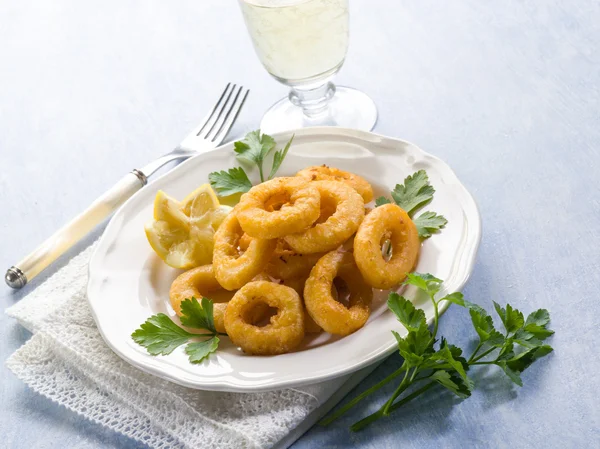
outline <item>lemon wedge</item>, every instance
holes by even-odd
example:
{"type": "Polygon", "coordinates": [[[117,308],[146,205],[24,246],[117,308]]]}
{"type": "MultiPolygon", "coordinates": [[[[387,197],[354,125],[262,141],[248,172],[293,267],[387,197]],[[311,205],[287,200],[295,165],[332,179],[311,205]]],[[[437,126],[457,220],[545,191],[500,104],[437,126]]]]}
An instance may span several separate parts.
{"type": "Polygon", "coordinates": [[[202,185],[185,197],[181,204],[181,209],[185,215],[193,219],[201,216],[210,211],[218,208],[220,204],[216,194],[208,183],[202,185]]]}
{"type": "Polygon", "coordinates": [[[223,221],[233,208],[229,206],[224,205],[220,205],[219,207],[208,212],[201,216],[197,217],[190,217],[190,225],[191,229],[198,228],[202,229],[211,226],[215,232],[223,221]]]}
{"type": "Polygon", "coordinates": [[[231,211],[232,207],[220,205],[216,195],[209,184],[204,184],[187,196],[180,202],[161,191],[157,193],[154,203],[154,219],[145,225],[145,233],[152,248],[163,261],[174,268],[187,269],[202,265],[211,263],[214,243],[214,234],[227,214],[231,211]]]}
{"type": "Polygon", "coordinates": [[[159,190],[156,195],[154,203],[154,219],[157,221],[164,221],[176,227],[182,227],[189,230],[189,217],[182,211],[181,204],[176,200],[165,193],[161,190],[159,190]]]}

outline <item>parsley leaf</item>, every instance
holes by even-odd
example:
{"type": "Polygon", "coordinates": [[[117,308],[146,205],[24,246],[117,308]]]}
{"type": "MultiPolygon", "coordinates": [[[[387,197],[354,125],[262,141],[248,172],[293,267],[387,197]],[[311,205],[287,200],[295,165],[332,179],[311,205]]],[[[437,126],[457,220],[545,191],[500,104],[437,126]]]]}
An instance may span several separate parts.
{"type": "Polygon", "coordinates": [[[408,331],[417,331],[422,326],[426,325],[425,315],[422,309],[416,309],[410,301],[396,293],[390,293],[387,303],[389,309],[395,314],[397,318],[404,326],[408,331]]]}
{"type": "Polygon", "coordinates": [[[438,215],[434,212],[429,211],[423,213],[413,220],[418,231],[420,239],[426,239],[430,237],[434,233],[438,232],[447,225],[447,220],[443,215],[438,215]]]}
{"type": "Polygon", "coordinates": [[[525,325],[535,325],[545,327],[549,323],[550,319],[549,312],[545,309],[538,309],[538,310],[529,314],[526,320],[525,325]]]}
{"type": "Polygon", "coordinates": [[[417,366],[424,360],[426,355],[433,352],[433,347],[432,334],[428,329],[426,324],[422,324],[417,330],[408,332],[407,336],[403,338],[396,332],[392,331],[397,341],[398,348],[401,356],[412,366],[417,366]]]}
{"type": "MultiPolygon", "coordinates": [[[[423,357],[415,353],[413,348],[411,348],[410,344],[407,340],[408,336],[405,338],[401,337],[400,334],[393,330],[392,332],[397,341],[397,344],[400,355],[403,357],[408,366],[417,366],[423,361],[423,357]]],[[[414,334],[411,339],[414,340],[414,334]]],[[[412,330],[409,335],[413,332],[412,330]]]]}
{"type": "MultiPolygon", "coordinates": [[[[234,143],[234,150],[237,154],[238,159],[252,163],[258,167],[261,182],[265,181],[263,169],[263,164],[268,155],[275,149],[276,143],[274,138],[266,134],[261,134],[260,130],[256,130],[247,134],[243,140],[234,143]]],[[[292,143],[294,136],[291,138],[283,149],[275,152],[273,159],[273,164],[271,170],[267,179],[272,179],[281,165],[292,143]]]]}
{"type": "Polygon", "coordinates": [[[260,130],[254,130],[256,131],[249,132],[242,141],[236,141],[234,144],[234,150],[237,154],[237,158],[258,165],[261,175],[261,182],[264,182],[264,178],[262,174],[262,164],[264,159],[275,146],[275,141],[271,136],[264,134],[261,135],[260,130]]]}
{"type": "Polygon", "coordinates": [[[494,306],[497,313],[500,317],[505,328],[508,333],[511,333],[515,332],[524,325],[524,318],[522,313],[516,309],[513,309],[510,304],[507,304],[506,309],[502,308],[498,303],[494,302],[494,306]]]}
{"type": "Polygon", "coordinates": [[[523,386],[522,380],[519,373],[511,368],[507,363],[506,361],[502,361],[496,364],[499,366],[513,382],[519,386],[523,386]]]}
{"type": "Polygon", "coordinates": [[[471,390],[463,380],[459,377],[446,371],[438,370],[433,373],[430,378],[438,383],[462,399],[468,398],[471,394],[471,390]]]}
{"type": "MultiPolygon", "coordinates": [[[[438,232],[445,227],[448,222],[446,218],[443,216],[431,211],[424,212],[414,219],[415,212],[432,200],[435,189],[430,185],[428,177],[424,170],[420,170],[411,175],[406,177],[403,184],[397,184],[391,194],[393,201],[405,211],[413,221],[417,229],[419,237],[423,240],[429,238],[434,233],[438,232]]],[[[378,207],[382,205],[392,203],[388,198],[382,196],[375,199],[375,206],[378,207]]]]}
{"type": "Polygon", "coordinates": [[[188,339],[194,335],[177,326],[166,314],[160,313],[149,317],[131,336],[135,342],[145,347],[151,355],[168,355],[175,349],[188,341],[188,339]]]}
{"type": "Polygon", "coordinates": [[[273,179],[273,178],[280,167],[282,162],[285,158],[295,136],[296,135],[292,135],[292,136],[285,146],[283,150],[279,150],[274,153],[272,169],[269,175],[269,179],[273,179]]]}
{"type": "Polygon", "coordinates": [[[542,345],[542,341],[540,339],[536,338],[534,334],[525,330],[526,329],[522,328],[517,330],[512,338],[514,342],[524,347],[531,348],[537,347],[542,345]]]}
{"type": "Polygon", "coordinates": [[[521,372],[530,366],[534,362],[538,359],[543,357],[547,355],[553,351],[552,347],[548,345],[544,345],[527,350],[517,355],[507,361],[507,366],[516,371],[521,372]]]}
{"type": "Polygon", "coordinates": [[[408,273],[404,284],[411,285],[415,286],[429,295],[432,296],[438,293],[441,287],[442,280],[439,279],[430,274],[408,273]]]}
{"type": "Polygon", "coordinates": [[[391,202],[389,199],[383,196],[379,197],[375,200],[375,206],[378,207],[385,204],[390,204],[391,202]]]}
{"type": "Polygon", "coordinates": [[[475,329],[479,337],[481,342],[487,341],[490,337],[491,333],[495,330],[493,322],[492,317],[487,314],[483,309],[479,309],[471,308],[469,312],[473,326],[475,329]]]}
{"type": "Polygon", "coordinates": [[[225,171],[211,172],[208,177],[212,188],[221,196],[228,196],[237,193],[245,193],[251,189],[252,185],[245,171],[240,167],[235,167],[225,171]]]}
{"type": "Polygon", "coordinates": [[[181,303],[181,321],[184,326],[208,330],[214,333],[217,332],[214,326],[213,311],[213,305],[212,301],[203,297],[200,304],[195,297],[184,299],[181,303]]]}
{"type": "MultiPolygon", "coordinates": [[[[461,363],[465,371],[468,371],[469,367],[468,361],[462,356],[462,349],[454,345],[448,345],[448,347],[453,358],[457,361],[461,363]]],[[[442,336],[442,340],[441,347],[442,347],[446,344],[446,340],[442,336]]]]}
{"type": "MultiPolygon", "coordinates": [[[[272,137],[266,134],[261,134],[260,129],[247,133],[243,140],[234,142],[234,150],[238,159],[257,166],[259,170],[260,181],[265,182],[263,164],[268,155],[276,148],[276,142],[272,137]]],[[[244,193],[248,191],[252,188],[252,184],[245,170],[241,167],[235,167],[225,171],[219,171],[210,173],[208,177],[211,185],[216,192],[221,196],[228,196],[237,193],[244,193]]],[[[293,135],[283,149],[274,152],[272,166],[268,178],[270,181],[276,174],[286,156],[294,138],[293,135]]]]}
{"type": "Polygon", "coordinates": [[[198,334],[190,333],[173,322],[167,315],[160,313],[152,316],[132,333],[131,337],[137,343],[146,348],[151,355],[167,355],[180,346],[187,343],[185,351],[189,356],[190,362],[197,364],[216,350],[219,342],[218,333],[214,327],[213,304],[211,300],[203,297],[201,304],[194,297],[181,302],[181,322],[185,326],[207,330],[210,334],[198,334]],[[203,337],[211,337],[203,341],[189,343],[190,340],[203,337]]]}
{"type": "Polygon", "coordinates": [[[485,342],[487,345],[492,347],[499,348],[503,346],[505,344],[506,340],[503,334],[496,330],[492,330],[494,331],[490,332],[489,337],[485,342]]]}
{"type": "Polygon", "coordinates": [[[480,339],[480,344],[487,343],[488,346],[497,347],[501,347],[504,343],[505,339],[503,335],[495,329],[492,318],[484,309],[477,305],[464,300],[465,305],[469,310],[469,312],[473,326],[480,339]]]}
{"type": "Polygon", "coordinates": [[[465,369],[463,365],[459,360],[455,360],[450,349],[447,345],[443,345],[441,349],[434,353],[429,357],[429,361],[442,361],[448,363],[450,366],[463,380],[468,389],[471,390],[473,386],[472,382],[468,377],[465,369]]]}
{"type": "Polygon", "coordinates": [[[466,307],[466,302],[462,293],[460,292],[454,292],[441,298],[438,302],[444,301],[445,300],[463,307],[466,307]]]}
{"type": "Polygon", "coordinates": [[[391,194],[396,204],[400,206],[412,218],[414,211],[428,203],[432,200],[435,189],[429,183],[428,177],[425,170],[420,170],[404,179],[404,184],[397,184],[391,194]]]}
{"type": "Polygon", "coordinates": [[[554,331],[548,329],[544,326],[540,326],[535,324],[525,324],[524,330],[530,333],[535,337],[542,341],[554,334],[554,331]]]}
{"type": "Polygon", "coordinates": [[[198,363],[202,361],[206,358],[212,353],[216,351],[219,343],[219,339],[216,335],[211,338],[204,341],[191,343],[186,346],[185,351],[188,355],[191,363],[198,363]]]}

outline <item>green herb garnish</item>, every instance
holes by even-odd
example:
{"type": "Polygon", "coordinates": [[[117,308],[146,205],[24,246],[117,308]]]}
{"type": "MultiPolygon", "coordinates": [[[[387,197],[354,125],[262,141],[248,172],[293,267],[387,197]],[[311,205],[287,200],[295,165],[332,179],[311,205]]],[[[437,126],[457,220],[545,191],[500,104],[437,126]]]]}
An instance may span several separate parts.
{"type": "Polygon", "coordinates": [[[435,212],[428,211],[424,212],[414,219],[414,222],[417,228],[420,238],[423,239],[429,238],[433,233],[437,233],[447,224],[447,220],[444,216],[435,214],[435,212]]]}
{"type": "MultiPolygon", "coordinates": [[[[272,137],[266,134],[261,134],[259,129],[247,134],[243,140],[234,142],[234,150],[237,154],[237,158],[244,163],[258,167],[260,179],[260,183],[274,178],[283,161],[286,156],[294,137],[293,135],[283,149],[275,151],[271,169],[266,180],[263,166],[264,162],[267,157],[276,147],[276,142],[272,137]]],[[[236,167],[225,171],[213,172],[209,174],[209,181],[214,190],[221,196],[228,196],[237,193],[244,193],[250,190],[252,185],[246,172],[242,167],[236,167]]]]}
{"type": "Polygon", "coordinates": [[[181,302],[181,323],[190,328],[202,329],[210,332],[201,334],[190,333],[173,322],[170,317],[162,313],[151,316],[136,330],[131,335],[134,341],[147,349],[151,355],[167,355],[180,346],[187,343],[185,350],[191,363],[200,363],[218,348],[219,340],[218,335],[226,335],[216,331],[214,326],[213,309],[213,302],[209,299],[203,297],[200,304],[196,298],[192,297],[181,302]],[[196,341],[199,337],[209,337],[204,340],[196,341]]]}
{"type": "Polygon", "coordinates": [[[240,167],[235,167],[225,171],[211,172],[208,177],[212,188],[221,196],[228,196],[237,193],[244,193],[250,190],[252,184],[244,170],[240,167]]]}
{"type": "MultiPolygon", "coordinates": [[[[423,207],[431,201],[436,190],[430,185],[428,177],[424,170],[420,170],[411,175],[406,177],[403,184],[397,184],[391,194],[394,203],[404,209],[414,222],[417,227],[420,239],[427,239],[434,233],[439,232],[447,223],[447,219],[441,215],[438,215],[434,212],[424,212],[416,218],[414,216],[415,212],[423,207]]],[[[392,202],[387,198],[382,196],[375,200],[376,207],[392,202]]]]}
{"type": "Polygon", "coordinates": [[[320,425],[327,425],[345,413],[365,398],[392,380],[402,377],[400,383],[388,401],[377,411],[352,425],[351,430],[358,431],[377,419],[384,417],[439,384],[462,399],[469,397],[474,387],[473,381],[466,375],[470,368],[479,365],[497,365],[517,385],[522,386],[521,373],[538,359],[550,353],[554,349],[543,341],[554,333],[548,326],[551,317],[546,309],[540,309],[532,313],[525,319],[522,313],[508,305],[504,308],[494,302],[495,309],[504,326],[504,333],[496,330],[492,317],[481,307],[465,300],[461,292],[457,292],[435,299],[442,286],[442,281],[429,274],[411,273],[404,283],[412,285],[426,294],[434,305],[433,331],[429,330],[424,313],[404,297],[396,293],[389,293],[388,307],[407,330],[406,337],[392,330],[396,339],[399,352],[404,359],[402,367],[321,421],[320,425]],[[471,317],[472,324],[480,340],[468,360],[462,354],[462,349],[450,344],[442,337],[436,349],[439,312],[439,304],[444,301],[451,302],[467,309],[471,317]]]}

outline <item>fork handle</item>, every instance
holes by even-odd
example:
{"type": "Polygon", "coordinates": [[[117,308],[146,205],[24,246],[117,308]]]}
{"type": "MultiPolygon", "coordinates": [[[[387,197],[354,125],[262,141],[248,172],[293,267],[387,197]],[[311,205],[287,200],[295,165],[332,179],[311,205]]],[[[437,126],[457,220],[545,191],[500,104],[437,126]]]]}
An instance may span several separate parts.
{"type": "Polygon", "coordinates": [[[73,219],[45,241],[29,255],[7,271],[5,278],[7,285],[14,289],[20,289],[36,276],[49,265],[108,217],[135,193],[147,184],[147,176],[139,170],[133,170],[119,181],[109,190],[97,199],[82,213],[73,219]]]}

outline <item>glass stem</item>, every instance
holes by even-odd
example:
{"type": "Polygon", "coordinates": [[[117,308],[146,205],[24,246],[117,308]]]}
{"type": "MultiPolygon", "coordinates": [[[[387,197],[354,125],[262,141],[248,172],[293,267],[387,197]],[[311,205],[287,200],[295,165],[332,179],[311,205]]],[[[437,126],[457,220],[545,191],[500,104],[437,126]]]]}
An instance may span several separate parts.
{"type": "Polygon", "coordinates": [[[289,95],[290,101],[295,105],[302,108],[304,115],[311,119],[319,118],[327,114],[327,108],[329,100],[335,95],[335,86],[332,82],[328,82],[320,86],[312,88],[293,87],[289,95]]]}

